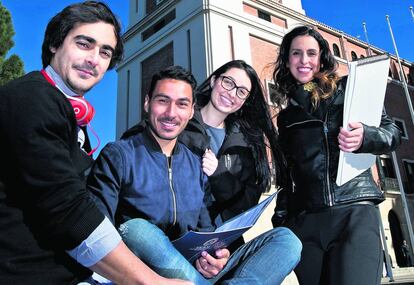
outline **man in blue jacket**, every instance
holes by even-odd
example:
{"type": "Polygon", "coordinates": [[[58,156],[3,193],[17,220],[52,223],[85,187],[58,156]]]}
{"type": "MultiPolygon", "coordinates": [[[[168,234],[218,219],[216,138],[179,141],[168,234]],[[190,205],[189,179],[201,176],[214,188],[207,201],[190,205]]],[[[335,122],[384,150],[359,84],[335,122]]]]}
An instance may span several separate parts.
{"type": "Polygon", "coordinates": [[[226,284],[280,284],[284,278],[295,266],[299,260],[301,247],[299,240],[286,228],[278,228],[267,232],[237,249],[231,256],[227,249],[220,249],[211,255],[206,252],[192,265],[175,249],[170,241],[176,239],[191,230],[198,231],[214,230],[206,205],[211,196],[204,191],[205,176],[202,169],[200,158],[177,140],[178,135],[183,131],[194,112],[194,91],[196,84],[194,77],[181,67],[174,66],[162,70],[153,76],[148,94],[145,98],[144,110],[148,113],[148,118],[125,133],[120,141],[108,144],[102,151],[96,162],[88,179],[88,186],[99,208],[119,229],[124,241],[130,249],[161,276],[189,280],[197,284],[221,283],[226,284]]]}

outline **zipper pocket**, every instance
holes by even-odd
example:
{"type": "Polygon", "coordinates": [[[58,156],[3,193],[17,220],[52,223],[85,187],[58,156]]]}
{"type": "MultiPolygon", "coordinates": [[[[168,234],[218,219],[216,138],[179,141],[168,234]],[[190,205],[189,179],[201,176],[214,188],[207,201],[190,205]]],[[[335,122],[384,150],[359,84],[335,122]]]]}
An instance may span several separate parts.
{"type": "Polygon", "coordinates": [[[297,125],[307,124],[306,123],[314,122],[325,123],[321,120],[315,119],[311,120],[309,120],[298,122],[293,123],[285,126],[287,127],[285,128],[289,128],[297,125]]]}
{"type": "Polygon", "coordinates": [[[226,154],[224,157],[225,161],[225,166],[229,171],[231,168],[231,164],[232,166],[230,154],[226,154]]]}

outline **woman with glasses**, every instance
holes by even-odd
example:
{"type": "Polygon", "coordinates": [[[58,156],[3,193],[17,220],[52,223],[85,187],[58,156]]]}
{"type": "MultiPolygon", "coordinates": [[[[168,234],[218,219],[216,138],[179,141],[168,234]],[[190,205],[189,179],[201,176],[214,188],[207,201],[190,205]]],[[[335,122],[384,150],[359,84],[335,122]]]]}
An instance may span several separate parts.
{"type": "MultiPolygon", "coordinates": [[[[241,60],[234,60],[225,64],[213,72],[198,88],[196,93],[197,101],[194,115],[179,139],[193,151],[203,157],[203,170],[209,177],[209,188],[211,192],[213,201],[209,208],[210,215],[216,226],[220,226],[225,221],[239,214],[257,204],[261,195],[270,185],[270,173],[265,136],[269,142],[270,148],[275,159],[277,178],[280,183],[287,180],[283,173],[283,158],[277,142],[277,134],[273,125],[263,93],[260,80],[252,67],[241,60]]],[[[254,254],[257,258],[256,268],[265,269],[260,280],[251,280],[250,284],[280,284],[287,275],[291,272],[298,262],[300,257],[301,245],[296,236],[288,229],[284,227],[280,227],[267,232],[246,244],[243,248],[256,241],[258,248],[263,239],[268,240],[266,236],[273,236],[272,241],[267,244],[262,244],[263,250],[254,254]]],[[[228,248],[234,257],[240,254],[240,247],[244,242],[241,237],[228,248]]],[[[196,267],[205,277],[207,273],[199,263],[196,267]]],[[[245,266],[243,270],[249,270],[245,266]]]]}
{"type": "Polygon", "coordinates": [[[277,141],[277,134],[271,119],[260,81],[254,69],[242,60],[234,60],[225,64],[213,72],[197,89],[197,100],[196,113],[179,139],[199,155],[204,155],[203,164],[204,171],[209,177],[209,184],[214,201],[210,208],[210,213],[217,226],[235,216],[257,204],[261,195],[270,185],[270,175],[266,137],[274,158],[278,184],[282,185],[286,178],[283,174],[283,159],[277,141]]]}

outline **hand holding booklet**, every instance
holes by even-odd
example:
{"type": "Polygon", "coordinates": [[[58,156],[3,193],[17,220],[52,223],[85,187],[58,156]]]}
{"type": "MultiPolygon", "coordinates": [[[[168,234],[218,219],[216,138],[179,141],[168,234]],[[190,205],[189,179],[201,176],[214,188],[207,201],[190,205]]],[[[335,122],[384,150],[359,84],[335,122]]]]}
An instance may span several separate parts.
{"type": "Polygon", "coordinates": [[[224,248],[241,236],[245,232],[253,226],[259,218],[265,209],[276,196],[278,192],[276,192],[257,205],[233,218],[219,227],[213,232],[196,232],[192,231],[188,232],[183,236],[177,239],[172,242],[178,251],[191,262],[197,259],[201,254],[203,250],[211,253],[218,249],[224,248]]]}
{"type": "MultiPolygon", "coordinates": [[[[390,60],[388,55],[380,55],[361,59],[349,63],[349,73],[345,93],[345,97],[343,115],[343,128],[348,128],[349,122],[360,122],[366,125],[378,127],[380,124],[384,101],[390,60]]],[[[351,153],[340,151],[336,184],[340,186],[344,184],[364,171],[372,166],[375,162],[375,155],[367,153],[351,153]]]]}

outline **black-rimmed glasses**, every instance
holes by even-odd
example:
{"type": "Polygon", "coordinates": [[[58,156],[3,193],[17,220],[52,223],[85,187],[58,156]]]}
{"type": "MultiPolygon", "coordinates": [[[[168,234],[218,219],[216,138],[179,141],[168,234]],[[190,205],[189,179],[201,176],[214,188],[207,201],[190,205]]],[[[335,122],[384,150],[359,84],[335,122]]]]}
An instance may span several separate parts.
{"type": "Polygon", "coordinates": [[[236,88],[236,95],[242,100],[246,100],[249,95],[250,95],[250,91],[246,88],[237,86],[233,79],[223,75],[220,76],[221,80],[221,86],[228,91],[230,91],[236,88]]]}

